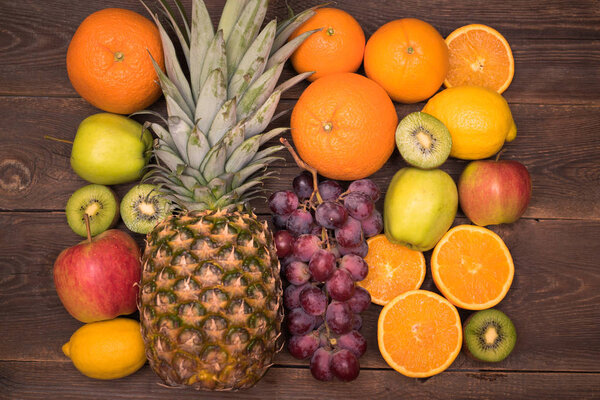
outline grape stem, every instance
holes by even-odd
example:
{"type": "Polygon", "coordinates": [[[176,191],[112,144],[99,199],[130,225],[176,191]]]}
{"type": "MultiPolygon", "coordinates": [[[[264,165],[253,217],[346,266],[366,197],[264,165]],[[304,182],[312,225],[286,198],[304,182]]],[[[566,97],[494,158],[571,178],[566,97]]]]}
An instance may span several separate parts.
{"type": "Polygon", "coordinates": [[[301,168],[308,171],[312,174],[313,180],[314,189],[313,194],[315,194],[317,198],[318,204],[321,204],[323,201],[321,196],[318,190],[317,170],[313,167],[303,161],[298,155],[294,149],[290,144],[285,138],[280,138],[280,141],[286,148],[289,151],[297,165],[301,168]]]}
{"type": "Polygon", "coordinates": [[[321,236],[322,236],[322,240],[324,240],[326,244],[327,250],[330,250],[331,248],[329,240],[329,236],[326,228],[324,227],[322,227],[322,231],[321,236]]]}

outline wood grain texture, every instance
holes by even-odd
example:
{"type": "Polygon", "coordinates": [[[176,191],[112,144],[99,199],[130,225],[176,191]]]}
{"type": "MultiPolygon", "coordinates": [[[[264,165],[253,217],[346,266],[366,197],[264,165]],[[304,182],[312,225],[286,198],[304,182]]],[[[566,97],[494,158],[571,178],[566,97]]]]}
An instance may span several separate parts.
{"type": "Polygon", "coordinates": [[[257,385],[251,389],[236,393],[200,392],[188,389],[177,389],[161,386],[158,379],[147,365],[131,376],[108,383],[87,378],[79,373],[72,365],[65,363],[31,362],[0,362],[0,399],[56,399],[67,400],[87,398],[116,400],[121,399],[175,398],[180,399],[296,399],[331,398],[383,400],[392,399],[462,399],[466,400],[501,399],[537,400],[542,399],[572,399],[587,400],[599,398],[600,375],[579,373],[563,374],[549,373],[447,372],[425,380],[410,379],[390,370],[362,370],[357,380],[351,383],[314,381],[307,369],[289,368],[271,368],[257,385]]]}
{"type": "MultiPolygon", "coordinates": [[[[597,333],[597,322],[600,318],[599,300],[600,272],[597,268],[597,256],[600,252],[600,222],[543,220],[521,220],[512,225],[493,228],[504,239],[513,255],[516,271],[512,288],[499,307],[513,319],[518,333],[517,347],[508,359],[496,364],[481,364],[461,355],[452,366],[451,370],[474,370],[485,369],[553,371],[589,371],[600,372],[597,362],[600,357],[600,337],[597,333]],[[569,238],[579,237],[578,242],[569,238]]],[[[0,359],[27,361],[58,361],[65,360],[60,348],[81,324],[69,316],[62,306],[54,288],[52,272],[53,262],[61,250],[82,240],[67,227],[63,213],[1,213],[0,218],[0,255],[0,309],[2,313],[0,324],[3,339],[0,343],[0,359]]],[[[368,341],[368,350],[361,360],[363,367],[388,368],[378,351],[376,335],[377,320],[381,307],[372,305],[364,315],[363,332],[368,341]]],[[[306,365],[283,352],[275,359],[279,365],[306,365]]],[[[436,291],[428,269],[423,288],[436,291]]],[[[470,314],[465,311],[460,311],[463,320],[470,314]]],[[[465,219],[458,219],[456,224],[465,223],[465,219]]],[[[135,235],[141,244],[143,236],[135,235]]],[[[428,251],[426,260],[431,259],[428,251]]]]}
{"type": "MultiPolygon", "coordinates": [[[[337,2],[337,7],[344,9],[356,17],[368,37],[380,26],[392,19],[407,17],[421,18],[433,24],[444,37],[456,28],[469,23],[489,24],[505,35],[513,49],[516,66],[515,79],[504,95],[510,102],[541,103],[598,104],[600,100],[597,94],[600,87],[600,78],[596,72],[600,67],[600,13],[597,1],[591,0],[572,2],[565,0],[554,0],[539,7],[517,0],[498,2],[489,7],[484,7],[476,0],[461,2],[460,8],[440,0],[405,3],[401,2],[372,0],[358,2],[345,0],[337,2]],[[503,17],[510,11],[511,18],[503,17]]],[[[65,63],[68,44],[77,27],[87,15],[101,8],[111,6],[132,9],[146,16],[146,12],[138,1],[104,1],[102,7],[93,2],[77,4],[63,0],[55,2],[47,10],[34,0],[14,2],[3,0],[6,4],[0,17],[0,48],[3,54],[0,64],[0,95],[53,96],[77,97],[68,80],[65,63]]],[[[283,0],[277,0],[270,8],[268,18],[285,18],[287,14],[283,0]]],[[[288,2],[296,10],[323,3],[319,0],[303,1],[297,0],[288,2]]],[[[215,23],[224,1],[210,1],[207,5],[215,23]]],[[[306,86],[304,82],[283,95],[287,98],[297,98],[306,86]]],[[[292,77],[293,70],[289,65],[285,67],[284,77],[292,77]]],[[[156,10],[158,2],[149,2],[156,10]]],[[[189,9],[191,1],[183,1],[189,9]]]]}
{"type": "MultiPolygon", "coordinates": [[[[311,377],[306,361],[295,360],[285,351],[277,355],[276,364],[253,389],[236,393],[208,393],[164,388],[147,365],[131,377],[109,382],[93,380],[80,375],[59,348],[81,324],[68,315],[57,296],[53,282],[52,265],[59,252],[81,240],[67,225],[63,208],[72,192],[85,184],[69,167],[70,146],[42,139],[45,134],[71,141],[81,120],[98,111],[79,97],[68,81],[65,60],[68,44],[79,23],[90,13],[108,7],[128,8],[147,16],[139,0],[103,0],[99,2],[0,0],[0,143],[0,380],[0,399],[113,399],[204,398],[293,399],[334,398],[357,399],[600,399],[599,268],[600,240],[600,95],[600,4],[598,0],[528,2],[519,0],[485,1],[418,0],[410,2],[386,0],[338,0],[333,6],[346,10],[358,20],[368,37],[381,25],[396,18],[415,17],[431,23],[445,37],[456,28],[471,23],[484,23],[498,29],[511,44],[517,68],[513,82],[504,95],[509,102],[518,127],[517,140],[507,145],[503,158],[521,161],[531,171],[534,196],[524,218],[511,225],[491,227],[505,240],[515,260],[515,279],[507,297],[497,306],[514,320],[518,335],[517,345],[510,357],[498,364],[479,363],[460,354],[448,371],[428,379],[409,379],[390,369],[378,352],[376,333],[377,320],[381,307],[374,305],[363,315],[363,332],[368,342],[368,351],[361,359],[362,372],[355,383],[319,382],[311,377]]],[[[281,176],[267,182],[265,193],[290,188],[291,180],[299,171],[287,153],[282,153],[285,160],[275,165],[281,176]]],[[[405,165],[397,151],[372,179],[384,190],[395,172],[405,165]]],[[[304,82],[285,93],[280,109],[291,109],[308,83],[304,82]]],[[[271,0],[267,19],[287,16],[285,0],[271,0]]],[[[456,179],[468,162],[450,159],[442,167],[456,179]]],[[[214,24],[226,0],[205,0],[214,24]]],[[[324,2],[320,0],[287,0],[295,11],[324,2]]],[[[422,104],[396,106],[400,118],[422,108],[422,104]]],[[[252,202],[261,219],[270,219],[265,201],[252,202]]],[[[436,291],[428,267],[423,289],[436,291]]],[[[114,187],[121,198],[132,184],[114,187]]],[[[289,125],[289,114],[272,125],[289,125]]],[[[282,80],[295,73],[287,64],[282,80]]],[[[152,109],[164,111],[164,101],[157,102],[152,109]]],[[[158,0],[148,0],[150,7],[158,10],[158,0]]],[[[456,224],[469,222],[459,213],[456,224]]],[[[463,321],[471,313],[459,310],[463,321]]],[[[192,0],[182,0],[189,11],[192,0]]],[[[143,235],[133,235],[142,245],[143,235]]]]}
{"type": "MultiPolygon", "coordinates": [[[[533,198],[525,216],[531,218],[600,218],[600,164],[597,157],[600,152],[600,107],[589,106],[512,104],[511,108],[518,128],[517,138],[506,146],[502,158],[519,160],[529,169],[533,182],[533,198]]],[[[82,99],[56,98],[0,97],[0,115],[19,115],[19,119],[6,119],[0,128],[3,144],[0,148],[0,210],[62,210],[71,194],[86,183],[70,169],[70,145],[44,139],[44,134],[72,141],[80,121],[95,111],[82,99]]],[[[266,193],[291,187],[291,180],[300,172],[288,152],[280,152],[286,161],[275,164],[280,177],[266,182],[266,193]]],[[[384,167],[372,176],[383,192],[396,171],[406,165],[396,150],[384,167]]],[[[450,159],[441,167],[457,179],[467,162],[462,160],[450,159]]],[[[420,109],[420,105],[397,105],[397,111],[400,118],[409,113],[420,109]]],[[[268,213],[266,202],[261,200],[251,203],[259,213],[268,213]]],[[[132,185],[118,185],[115,189],[121,198],[132,185]]],[[[289,114],[275,122],[272,126],[288,126],[289,114]]],[[[291,109],[295,102],[282,102],[280,110],[291,109]]],[[[162,111],[163,104],[159,103],[154,108],[162,111]]]]}

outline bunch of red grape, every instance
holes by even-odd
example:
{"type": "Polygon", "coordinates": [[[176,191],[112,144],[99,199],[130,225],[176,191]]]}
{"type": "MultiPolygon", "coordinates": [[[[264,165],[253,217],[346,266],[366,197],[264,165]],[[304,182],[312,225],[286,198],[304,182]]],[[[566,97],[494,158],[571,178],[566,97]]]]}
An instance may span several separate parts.
{"type": "Polygon", "coordinates": [[[383,218],[374,205],[380,195],[378,187],[369,179],[358,180],[351,183],[345,192],[337,182],[329,180],[319,183],[316,191],[311,173],[304,172],[293,180],[293,191],[281,191],[273,193],[269,199],[269,206],[273,212],[273,223],[278,230],[274,236],[278,256],[281,260],[282,274],[289,284],[284,291],[284,305],[287,310],[287,327],[291,337],[288,342],[288,349],[291,355],[299,359],[310,359],[310,371],[316,379],[324,381],[332,380],[334,376],[343,381],[353,381],[359,374],[359,359],[366,350],[366,341],[359,331],[362,325],[362,320],[359,314],[367,309],[371,301],[369,293],[354,283],[364,279],[368,272],[368,266],[364,259],[368,250],[366,238],[379,234],[383,228],[383,218]]]}

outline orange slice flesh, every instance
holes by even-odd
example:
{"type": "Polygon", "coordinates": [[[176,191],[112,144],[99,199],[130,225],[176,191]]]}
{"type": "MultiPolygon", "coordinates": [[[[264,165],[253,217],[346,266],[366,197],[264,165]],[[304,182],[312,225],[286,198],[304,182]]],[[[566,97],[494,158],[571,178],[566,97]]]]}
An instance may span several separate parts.
{"type": "Polygon", "coordinates": [[[370,293],[372,302],[379,305],[385,305],[398,295],[410,290],[419,289],[425,279],[426,265],[423,254],[400,245],[391,243],[383,233],[367,240],[369,249],[365,260],[369,267],[368,275],[364,280],[357,283],[370,293]]]}
{"type": "Polygon", "coordinates": [[[514,75],[514,58],[510,47],[506,39],[496,30],[485,25],[477,24],[471,24],[457,29],[445,39],[449,50],[449,68],[444,85],[450,87],[470,85],[471,86],[483,86],[502,93],[509,87],[514,75]]]}
{"type": "Polygon", "coordinates": [[[459,354],[462,344],[462,328],[460,319],[457,309],[449,302],[438,294],[423,290],[416,290],[403,293],[392,300],[381,311],[378,322],[378,343],[381,354],[388,364],[397,371],[409,377],[427,377],[440,373],[449,367],[459,354]]]}
{"type": "Polygon", "coordinates": [[[495,233],[485,228],[472,225],[461,225],[453,228],[445,234],[436,246],[432,254],[431,265],[433,280],[440,291],[450,302],[459,307],[471,310],[480,310],[492,307],[499,303],[506,295],[511,285],[514,275],[514,266],[511,254],[502,239],[495,233]]]}

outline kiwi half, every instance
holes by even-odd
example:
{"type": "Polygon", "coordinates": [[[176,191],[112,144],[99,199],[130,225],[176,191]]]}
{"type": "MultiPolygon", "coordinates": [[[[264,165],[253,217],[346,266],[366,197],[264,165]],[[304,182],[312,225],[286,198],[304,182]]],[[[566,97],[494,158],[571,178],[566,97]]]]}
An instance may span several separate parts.
{"type": "Polygon", "coordinates": [[[91,235],[94,236],[102,232],[115,225],[119,217],[119,202],[115,193],[109,188],[105,186],[97,184],[91,184],[80,188],[73,193],[66,204],[66,215],[67,221],[72,230],[79,235],[87,238],[87,234],[84,214],[88,214],[91,235]]]}
{"type": "Polygon", "coordinates": [[[160,194],[157,186],[149,184],[140,184],[131,188],[121,201],[121,216],[126,226],[133,232],[144,234],[149,233],[155,226],[159,222],[168,216],[170,211],[170,202],[160,194]]]}
{"type": "Polygon", "coordinates": [[[469,355],[478,360],[489,362],[499,362],[506,358],[512,351],[516,343],[517,336],[515,327],[509,317],[501,311],[494,309],[487,309],[476,313],[472,315],[465,321],[463,335],[465,345],[469,355]]]}
{"type": "Polygon", "coordinates": [[[402,156],[408,164],[419,168],[426,169],[436,168],[444,163],[448,157],[450,153],[452,145],[452,138],[450,132],[443,123],[431,115],[421,112],[413,112],[402,119],[397,128],[395,136],[397,146],[402,156]]]}

